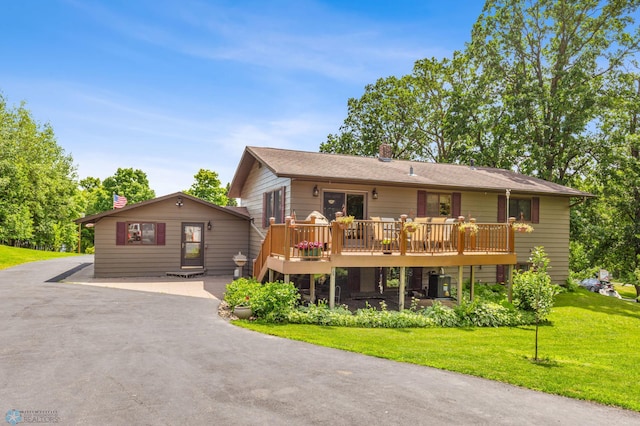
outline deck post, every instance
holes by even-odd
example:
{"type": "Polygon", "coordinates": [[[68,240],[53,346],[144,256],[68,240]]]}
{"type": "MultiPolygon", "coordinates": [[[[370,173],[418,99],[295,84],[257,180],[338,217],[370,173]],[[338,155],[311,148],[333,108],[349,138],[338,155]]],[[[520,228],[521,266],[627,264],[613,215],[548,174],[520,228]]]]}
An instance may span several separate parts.
{"type": "Polygon", "coordinates": [[[291,244],[291,234],[292,220],[291,216],[285,216],[285,223],[284,244],[283,251],[285,260],[290,260],[291,252],[290,248],[291,244]]]}
{"type": "Polygon", "coordinates": [[[462,301],[463,293],[463,266],[461,265],[459,267],[458,265],[458,270],[457,291],[457,304],[460,305],[462,301]]]}
{"type": "Polygon", "coordinates": [[[475,269],[473,265],[471,265],[470,268],[470,301],[473,301],[474,299],[474,294],[475,274],[475,269]]]}
{"type": "Polygon", "coordinates": [[[400,268],[399,290],[399,311],[400,311],[404,310],[405,298],[405,284],[406,279],[405,277],[406,267],[402,266],[400,268]]]}
{"type": "Polygon", "coordinates": [[[513,280],[513,265],[508,265],[507,268],[507,283],[508,301],[511,303],[513,299],[513,288],[512,284],[513,280]]]}
{"type": "Polygon", "coordinates": [[[269,281],[269,282],[273,282],[274,280],[274,273],[273,269],[269,269],[268,273],[269,281]]]}
{"type": "Polygon", "coordinates": [[[329,305],[330,309],[334,309],[335,305],[336,277],[336,268],[332,266],[331,271],[330,277],[329,296],[329,305]]]}
{"type": "Polygon", "coordinates": [[[404,214],[403,213],[400,217],[401,222],[400,223],[400,234],[399,232],[400,237],[399,246],[401,255],[406,255],[408,234],[406,230],[405,229],[405,225],[408,215],[404,214]]]}
{"type": "Polygon", "coordinates": [[[311,274],[309,275],[310,279],[310,303],[315,303],[315,283],[314,274],[311,274]]]}
{"type": "Polygon", "coordinates": [[[290,275],[288,274],[284,274],[284,283],[287,284],[290,282],[290,275]]]}

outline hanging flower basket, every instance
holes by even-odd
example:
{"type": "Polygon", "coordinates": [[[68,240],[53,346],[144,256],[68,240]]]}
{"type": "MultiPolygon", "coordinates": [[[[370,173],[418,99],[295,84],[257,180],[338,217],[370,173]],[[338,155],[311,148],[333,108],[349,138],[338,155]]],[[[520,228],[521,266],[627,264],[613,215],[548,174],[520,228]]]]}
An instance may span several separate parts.
{"type": "Polygon", "coordinates": [[[517,222],[513,223],[512,227],[516,232],[525,233],[529,233],[533,232],[534,228],[530,225],[526,223],[520,223],[517,222]]]}
{"type": "Polygon", "coordinates": [[[417,230],[418,226],[418,224],[413,222],[405,222],[403,226],[404,231],[408,233],[413,233],[417,230]]]}
{"type": "Polygon", "coordinates": [[[465,222],[467,223],[461,223],[459,226],[459,230],[462,232],[467,232],[472,235],[476,235],[478,232],[478,227],[475,223],[469,222],[465,222]]]}
{"type": "Polygon", "coordinates": [[[307,259],[316,259],[322,256],[322,252],[323,244],[320,242],[316,242],[303,241],[295,245],[295,246],[299,251],[301,257],[307,259]]]}
{"type": "Polygon", "coordinates": [[[341,216],[336,219],[336,221],[339,225],[341,229],[345,229],[349,227],[354,221],[355,217],[353,216],[341,216]]]}

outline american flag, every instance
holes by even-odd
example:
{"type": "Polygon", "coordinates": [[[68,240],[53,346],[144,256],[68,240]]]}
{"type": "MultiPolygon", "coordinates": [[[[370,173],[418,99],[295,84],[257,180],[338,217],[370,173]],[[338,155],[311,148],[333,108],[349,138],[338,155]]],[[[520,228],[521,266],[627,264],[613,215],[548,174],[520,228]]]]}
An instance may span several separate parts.
{"type": "Polygon", "coordinates": [[[127,203],[127,198],[124,196],[120,196],[114,193],[113,196],[113,208],[115,209],[124,207],[127,203]]]}

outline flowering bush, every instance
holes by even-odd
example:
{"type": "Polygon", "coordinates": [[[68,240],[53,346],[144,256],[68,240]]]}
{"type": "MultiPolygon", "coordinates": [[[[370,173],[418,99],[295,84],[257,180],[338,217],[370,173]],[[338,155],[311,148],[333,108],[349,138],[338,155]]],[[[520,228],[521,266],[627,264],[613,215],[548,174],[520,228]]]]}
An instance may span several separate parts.
{"type": "Polygon", "coordinates": [[[321,248],[323,247],[323,243],[315,241],[313,242],[308,241],[304,240],[306,241],[302,241],[295,245],[295,248],[303,250],[307,250],[312,249],[321,248]]]}
{"type": "Polygon", "coordinates": [[[533,232],[534,228],[530,225],[526,223],[519,223],[515,222],[517,223],[513,223],[512,227],[516,232],[529,233],[533,232]]]}
{"type": "Polygon", "coordinates": [[[474,223],[470,222],[464,222],[466,223],[461,223],[459,226],[459,230],[462,231],[469,231],[469,233],[474,235],[477,234],[478,230],[478,226],[474,223]]]}

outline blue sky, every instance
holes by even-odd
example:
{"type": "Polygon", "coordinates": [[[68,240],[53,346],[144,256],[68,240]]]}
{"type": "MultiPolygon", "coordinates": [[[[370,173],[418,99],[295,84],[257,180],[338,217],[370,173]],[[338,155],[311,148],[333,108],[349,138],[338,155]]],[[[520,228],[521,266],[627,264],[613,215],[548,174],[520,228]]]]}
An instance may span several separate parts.
{"type": "Polygon", "coordinates": [[[0,52],[0,91],[12,107],[24,100],[36,121],[51,123],[60,146],[73,157],[80,178],[91,176],[103,179],[114,174],[118,167],[136,167],[147,173],[152,188],[158,196],[190,188],[195,173],[201,168],[217,171],[223,184],[230,182],[245,145],[316,151],[329,133],[337,133],[347,113],[347,99],[361,97],[365,86],[384,76],[410,74],[414,61],[427,57],[446,57],[469,41],[471,28],[482,9],[483,0],[308,1],[128,0],[3,1],[0,52]]]}

